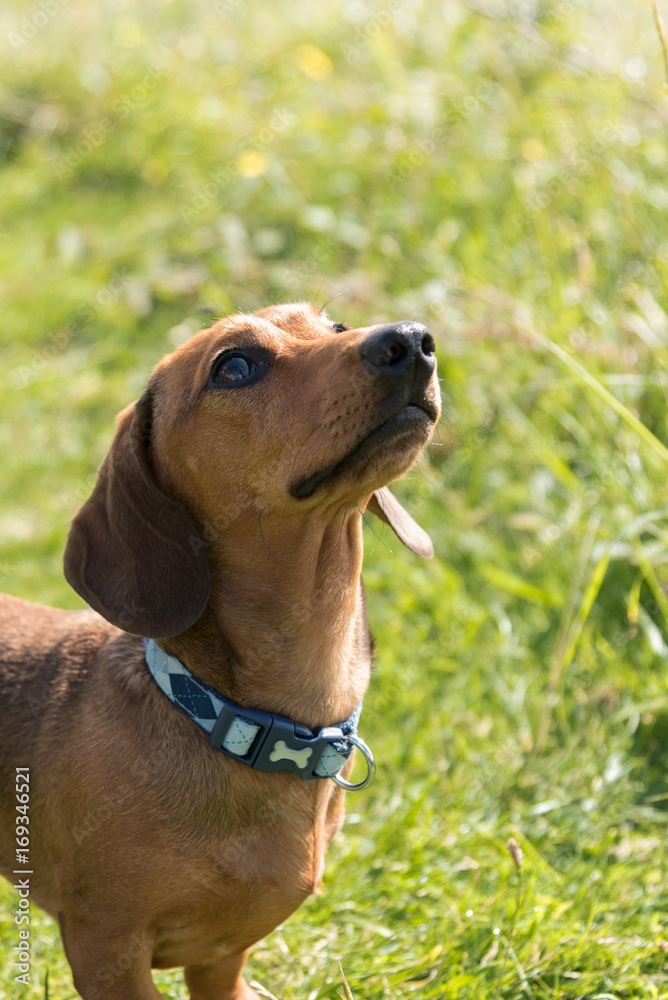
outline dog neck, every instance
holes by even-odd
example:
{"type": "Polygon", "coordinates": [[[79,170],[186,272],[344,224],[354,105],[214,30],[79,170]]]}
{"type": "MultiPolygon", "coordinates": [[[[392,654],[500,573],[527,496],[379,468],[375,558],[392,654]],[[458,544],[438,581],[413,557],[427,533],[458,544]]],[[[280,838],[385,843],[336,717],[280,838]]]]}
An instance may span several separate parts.
{"type": "Polygon", "coordinates": [[[211,596],[207,612],[185,634],[158,642],[165,651],[181,659],[197,676],[241,704],[285,715],[310,727],[330,724],[349,715],[362,698],[370,675],[371,646],[361,579],[362,549],[362,517],[354,507],[335,516],[281,518],[264,516],[240,523],[212,546],[208,554],[212,580],[211,596]]]}

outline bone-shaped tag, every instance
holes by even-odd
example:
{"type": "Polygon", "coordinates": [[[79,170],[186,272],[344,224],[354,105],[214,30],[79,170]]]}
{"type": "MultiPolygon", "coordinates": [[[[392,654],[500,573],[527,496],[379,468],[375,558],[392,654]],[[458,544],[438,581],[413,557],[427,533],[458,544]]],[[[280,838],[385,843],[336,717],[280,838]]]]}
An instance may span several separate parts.
{"type": "Polygon", "coordinates": [[[295,763],[300,770],[305,768],[312,753],[312,749],[307,747],[300,750],[296,750],[287,746],[283,740],[278,740],[275,745],[268,759],[272,762],[278,762],[282,760],[289,760],[295,763]]]}

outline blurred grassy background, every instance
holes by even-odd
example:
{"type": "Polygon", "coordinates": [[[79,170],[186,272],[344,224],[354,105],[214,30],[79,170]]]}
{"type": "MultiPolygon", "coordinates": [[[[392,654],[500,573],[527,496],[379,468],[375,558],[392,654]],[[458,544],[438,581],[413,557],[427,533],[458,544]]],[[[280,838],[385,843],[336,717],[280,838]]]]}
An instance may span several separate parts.
{"type": "MultiPolygon", "coordinates": [[[[667,93],[661,49],[650,6],[594,2],[382,0],[380,4],[254,0],[5,1],[0,16],[0,286],[2,290],[0,585],[17,596],[70,608],[81,605],[62,577],[61,559],[68,522],[88,494],[112,435],[114,414],[137,395],[158,358],[216,316],[292,299],[311,298],[351,326],[408,317],[427,322],[435,333],[449,409],[429,458],[395,491],[434,537],[439,558],[428,565],[369,533],[365,577],[379,656],[363,729],[379,760],[379,777],[371,792],[349,797],[349,821],[329,856],[327,890],[254,950],[249,970],[281,1000],[335,998],[344,989],[338,961],[356,998],[668,998],[666,856],[668,807],[667,581],[668,192],[667,93]],[[505,847],[512,835],[526,851],[521,876],[505,847]]],[[[54,923],[35,912],[33,985],[17,988],[12,969],[14,895],[3,887],[0,938],[7,944],[0,980],[9,997],[45,997],[61,1000],[75,996],[54,923]]],[[[157,976],[166,997],[184,996],[180,973],[157,976]]]]}

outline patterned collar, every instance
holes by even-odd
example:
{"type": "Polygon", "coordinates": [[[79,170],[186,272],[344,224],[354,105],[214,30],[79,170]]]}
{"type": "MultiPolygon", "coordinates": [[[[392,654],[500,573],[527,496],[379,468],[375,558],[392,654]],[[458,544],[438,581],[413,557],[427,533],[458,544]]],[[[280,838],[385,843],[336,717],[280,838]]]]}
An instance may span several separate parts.
{"type": "Polygon", "coordinates": [[[362,706],[362,702],[346,720],[333,726],[310,729],[284,717],[261,710],[243,707],[226,697],[194,675],[183,662],[163,651],[153,639],[145,638],[146,666],[163,693],[193,721],[210,734],[210,742],[213,747],[253,769],[271,773],[286,772],[298,774],[302,780],[330,778],[347,790],[359,790],[369,785],[375,773],[374,759],[370,750],[356,733],[362,706]],[[355,747],[359,748],[367,764],[367,775],[363,781],[353,784],[338,776],[355,747]]]}

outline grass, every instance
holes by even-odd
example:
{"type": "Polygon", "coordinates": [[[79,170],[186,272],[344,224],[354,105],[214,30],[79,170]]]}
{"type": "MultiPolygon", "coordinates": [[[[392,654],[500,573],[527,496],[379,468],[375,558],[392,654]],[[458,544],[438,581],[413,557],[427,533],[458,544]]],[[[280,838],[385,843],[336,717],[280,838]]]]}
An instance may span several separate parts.
{"type": "MultiPolygon", "coordinates": [[[[86,496],[111,437],[114,414],[138,394],[156,360],[213,316],[301,297],[328,303],[332,316],[355,325],[408,316],[428,322],[436,336],[448,412],[429,456],[395,491],[434,537],[438,558],[426,564],[369,531],[364,575],[379,653],[362,729],[380,764],[373,789],[348,799],[349,818],[328,857],[326,889],[253,950],[249,973],[281,1000],[412,998],[503,1000],[657,1000],[668,997],[666,855],[667,811],[668,502],[667,99],[662,49],[651,6],[542,2],[443,4],[430,0],[394,0],[386,5],[243,2],[136,2],[31,6],[8,0],[0,16],[3,80],[0,90],[0,284],[2,295],[0,584],[12,594],[65,607],[81,605],[62,579],[61,558],[68,522],[86,496]],[[512,836],[525,854],[519,870],[506,844],[512,836]]],[[[33,910],[33,983],[17,988],[11,967],[15,895],[0,889],[0,986],[12,998],[45,998],[67,1000],[75,995],[54,923],[33,910]]],[[[166,998],[185,995],[179,973],[156,976],[166,998]]]]}

